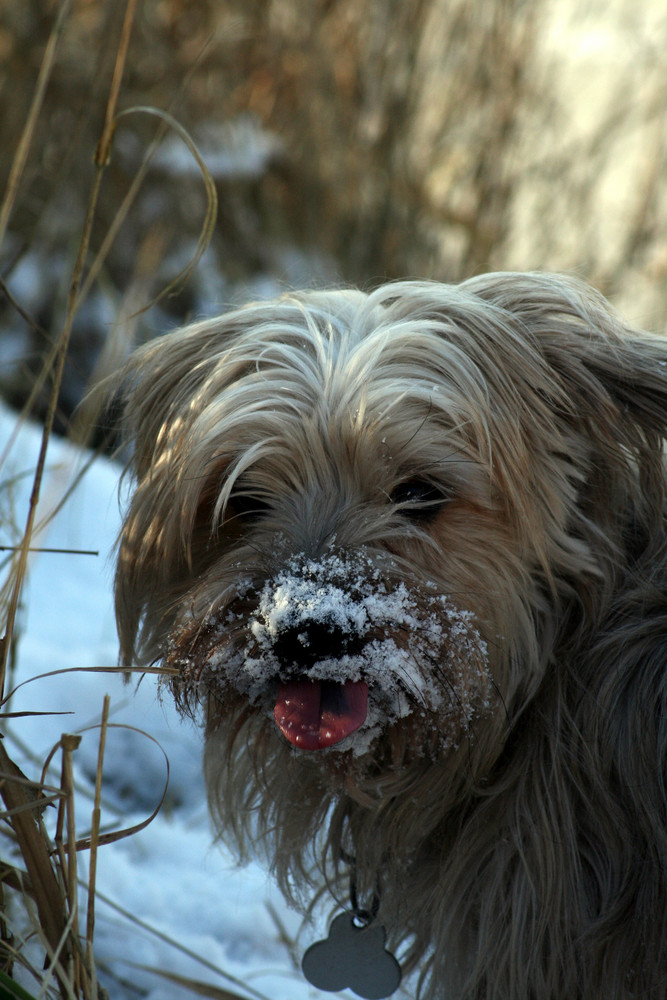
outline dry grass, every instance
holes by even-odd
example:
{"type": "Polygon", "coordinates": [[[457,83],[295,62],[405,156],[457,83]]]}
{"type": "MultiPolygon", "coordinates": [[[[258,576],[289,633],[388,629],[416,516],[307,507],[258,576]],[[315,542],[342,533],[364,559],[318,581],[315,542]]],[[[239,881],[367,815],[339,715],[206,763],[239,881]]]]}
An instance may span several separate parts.
{"type": "MultiPolygon", "coordinates": [[[[75,810],[73,758],[82,736],[66,733],[44,763],[40,781],[29,780],[10,757],[7,740],[0,741],[0,792],[5,808],[0,815],[8,847],[0,864],[0,955],[2,959],[0,990],[3,996],[30,996],[11,979],[15,964],[21,964],[32,972],[41,996],[57,996],[71,1000],[100,1000],[107,995],[98,983],[94,946],[97,851],[105,842],[132,834],[151,821],[157,810],[142,825],[110,835],[100,836],[101,791],[109,707],[108,697],[102,708],[98,757],[90,836],[78,837],[75,810]],[[17,901],[44,953],[44,971],[34,968],[34,941],[27,952],[24,932],[14,919],[17,901]],[[82,850],[90,852],[86,915],[80,915],[77,853],[82,850]],[[55,832],[52,838],[43,824],[44,810],[50,803],[58,807],[55,832]],[[53,786],[48,779],[51,758],[58,753],[61,763],[59,784],[53,786]],[[14,905],[7,906],[9,895],[14,905]]],[[[60,330],[45,360],[26,408],[27,413],[41,387],[48,387],[40,451],[35,467],[26,518],[2,592],[3,634],[0,643],[0,699],[3,728],[18,720],[11,709],[8,679],[16,645],[17,612],[25,580],[45,470],[48,447],[53,429],[73,324],[83,300],[82,288],[90,277],[89,260],[93,230],[99,213],[102,181],[110,159],[114,134],[119,119],[118,104],[138,0],[127,0],[99,137],[94,153],[94,169],[67,291],[60,330]]],[[[38,131],[38,121],[59,47],[63,42],[72,4],[67,0],[61,5],[46,47],[33,98],[17,145],[0,211],[0,230],[5,234],[16,207],[17,197],[38,131]]],[[[216,193],[198,153],[185,131],[165,112],[156,112],[167,125],[177,129],[200,165],[207,190],[207,214],[193,262],[180,277],[185,277],[205,249],[216,213],[216,193]]],[[[76,431],[78,438],[87,438],[96,411],[78,419],[76,431]]],[[[104,263],[104,252],[98,252],[94,262],[98,272],[104,263]]]]}
{"type": "MultiPolygon", "coordinates": [[[[0,791],[5,807],[2,818],[10,831],[23,866],[4,862],[2,872],[3,893],[10,889],[19,895],[41,941],[45,955],[46,973],[36,976],[42,994],[96,1000],[106,994],[98,987],[93,948],[96,856],[99,832],[99,803],[108,712],[108,701],[103,710],[92,835],[89,846],[91,855],[88,916],[85,937],[80,936],[79,917],[76,831],[72,756],[82,737],[63,733],[58,749],[62,759],[60,785],[52,788],[44,777],[37,783],[26,778],[9,755],[5,740],[0,746],[0,791]],[[58,805],[58,817],[53,845],[42,822],[44,807],[51,802],[58,805]]],[[[5,721],[12,717],[6,694],[7,669],[14,646],[16,615],[26,574],[46,460],[74,317],[79,306],[79,290],[88,253],[93,222],[97,210],[100,186],[114,127],[118,97],[136,3],[129,1],[98,150],[94,179],[72,273],[62,328],[44,367],[41,381],[50,383],[40,451],[35,469],[25,528],[7,581],[3,637],[0,643],[0,696],[5,721]]],[[[16,150],[0,214],[0,235],[4,235],[15,205],[17,193],[35,135],[36,125],[58,46],[72,5],[66,1],[61,7],[47,45],[30,110],[16,150]]],[[[2,939],[5,976],[11,976],[15,961],[28,962],[5,920],[2,939]]],[[[8,979],[4,982],[10,996],[14,987],[8,979]]]]}

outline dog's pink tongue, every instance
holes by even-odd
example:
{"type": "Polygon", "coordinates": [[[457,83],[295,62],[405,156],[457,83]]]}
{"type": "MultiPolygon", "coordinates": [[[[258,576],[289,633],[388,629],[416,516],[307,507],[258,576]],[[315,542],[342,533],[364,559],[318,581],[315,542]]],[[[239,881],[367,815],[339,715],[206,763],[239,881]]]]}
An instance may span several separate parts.
{"type": "Polygon", "coordinates": [[[334,745],[355,731],[364,723],[367,714],[368,686],[364,681],[349,681],[342,683],[315,680],[295,679],[280,684],[273,717],[284,736],[296,747],[307,750],[318,750],[334,745]]]}

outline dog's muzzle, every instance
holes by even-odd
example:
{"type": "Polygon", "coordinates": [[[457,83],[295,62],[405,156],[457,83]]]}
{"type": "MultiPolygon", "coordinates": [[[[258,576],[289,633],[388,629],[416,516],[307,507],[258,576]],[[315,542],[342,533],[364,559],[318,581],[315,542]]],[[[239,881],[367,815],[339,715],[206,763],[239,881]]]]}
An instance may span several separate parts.
{"type": "Polygon", "coordinates": [[[336,557],[321,563],[301,563],[293,576],[283,575],[267,585],[262,593],[256,621],[253,625],[254,637],[267,646],[279,665],[279,678],[273,715],[279,729],[291,744],[301,750],[320,750],[337,744],[356,731],[365,723],[368,711],[368,683],[363,679],[351,679],[349,674],[359,659],[367,642],[371,623],[358,600],[359,587],[349,589],[350,566],[336,557]]]}
{"type": "Polygon", "coordinates": [[[224,700],[230,688],[271,721],[292,746],[305,752],[331,748],[363,756],[381,734],[411,715],[419,719],[420,728],[429,730],[442,748],[454,747],[470,731],[474,717],[491,709],[493,685],[485,642],[477,629],[473,613],[460,608],[430,585],[402,578],[394,565],[362,551],[353,554],[330,551],[316,560],[297,554],[261,583],[245,579],[238,582],[231,597],[203,621],[194,615],[170,636],[164,663],[178,671],[175,689],[224,700]]]}

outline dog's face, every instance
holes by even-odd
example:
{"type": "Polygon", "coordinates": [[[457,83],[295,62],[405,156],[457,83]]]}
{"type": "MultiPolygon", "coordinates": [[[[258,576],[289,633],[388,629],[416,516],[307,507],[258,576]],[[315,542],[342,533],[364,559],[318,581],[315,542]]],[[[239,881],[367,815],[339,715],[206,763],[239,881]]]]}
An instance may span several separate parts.
{"type": "Polygon", "coordinates": [[[247,308],[151,343],[129,362],[126,398],[137,485],[122,533],[117,581],[118,619],[126,655],[161,660],[178,674],[174,687],[183,701],[207,701],[209,735],[245,732],[251,744],[277,760],[318,756],[324,771],[380,777],[437,762],[450,770],[449,794],[455,795],[487,774],[503,748],[504,735],[542,684],[565,628],[578,635],[611,580],[617,531],[636,487],[633,454],[643,447],[647,428],[661,419],[650,395],[657,349],[647,341],[628,341],[599,298],[585,298],[580,285],[541,276],[495,275],[455,287],[417,282],[386,286],[369,295],[350,291],[309,293],[247,308]]]}
{"type": "MultiPolygon", "coordinates": [[[[559,391],[517,338],[501,347],[502,319],[490,336],[477,337],[442,311],[438,288],[426,286],[419,297],[391,288],[380,303],[355,292],[316,295],[232,315],[221,333],[205,325],[145,351],[153,376],[142,381],[137,446],[140,481],[124,532],[119,569],[121,589],[132,579],[142,588],[150,652],[176,668],[187,693],[210,693],[213,723],[230,709],[255,712],[275,744],[363,756],[387,742],[402,754],[445,754],[469,739],[478,719],[497,714],[534,684],[538,658],[531,621],[540,599],[539,567],[567,542],[559,536],[567,512],[561,497],[576,490],[568,444],[555,435],[545,394],[559,391]],[[535,492],[547,477],[551,508],[535,512],[535,492]],[[539,456],[530,446],[542,436],[539,456]]],[[[484,304],[464,322],[482,324],[484,304]]]]}

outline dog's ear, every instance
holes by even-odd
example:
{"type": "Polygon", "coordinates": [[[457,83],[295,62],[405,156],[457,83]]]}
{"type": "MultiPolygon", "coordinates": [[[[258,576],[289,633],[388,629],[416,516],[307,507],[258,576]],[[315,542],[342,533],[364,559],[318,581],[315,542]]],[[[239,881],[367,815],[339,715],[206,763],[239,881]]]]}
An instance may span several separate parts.
{"type": "Polygon", "coordinates": [[[242,324],[235,322],[238,312],[202,322],[155,339],[136,350],[129,358],[115,379],[116,406],[121,415],[121,435],[123,440],[132,445],[131,469],[139,481],[148,474],[158,460],[187,435],[189,425],[202,407],[207,383],[215,377],[219,391],[241,374],[239,367],[223,363],[231,344],[242,329],[242,324]]]}
{"type": "MultiPolygon", "coordinates": [[[[120,414],[120,436],[132,449],[127,471],[134,487],[120,537],[116,581],[116,607],[124,659],[155,656],[157,640],[167,631],[174,611],[202,572],[203,560],[213,558],[214,548],[209,543],[218,526],[230,489],[229,467],[237,469],[239,456],[247,458],[256,442],[252,435],[252,414],[264,407],[271,390],[261,365],[268,356],[280,384],[293,359],[308,338],[309,320],[298,296],[287,296],[277,302],[256,303],[189,326],[147,343],[132,354],[115,378],[115,408],[120,414]],[[243,380],[242,398],[236,390],[243,380]]],[[[350,317],[363,297],[360,292],[309,293],[308,312],[318,315],[324,328],[330,314],[350,317]]],[[[280,391],[290,408],[289,393],[280,391]]],[[[317,342],[310,353],[315,358],[317,342]]]]}
{"type": "Polygon", "coordinates": [[[573,278],[539,273],[515,274],[498,273],[466,281],[467,289],[519,322],[530,345],[546,363],[560,394],[552,402],[555,420],[571,429],[572,439],[587,445],[589,470],[597,474],[599,485],[605,477],[625,470],[628,477],[639,483],[645,502],[654,502],[661,511],[665,492],[665,441],[667,437],[667,337],[631,328],[599,293],[573,278]]]}
{"type": "Polygon", "coordinates": [[[527,335],[548,364],[570,401],[573,415],[608,434],[610,416],[620,429],[636,424],[647,434],[664,438],[667,431],[667,337],[643,332],[628,325],[599,292],[573,278],[536,272],[527,274],[504,273],[485,275],[466,282],[463,287],[520,321],[527,335]]]}
{"type": "Polygon", "coordinates": [[[238,325],[224,317],[200,323],[147,343],[132,354],[116,377],[114,406],[120,414],[122,441],[132,449],[126,471],[134,487],[120,536],[115,584],[116,612],[123,662],[148,661],[158,654],[157,644],[180,597],[190,581],[190,556],[193,529],[202,503],[206,501],[212,475],[220,474],[216,454],[209,449],[204,453],[203,434],[193,436],[192,427],[210,395],[212,381],[220,389],[239,374],[222,360],[238,332],[238,325]]]}
{"type": "Polygon", "coordinates": [[[548,405],[552,415],[555,439],[576,484],[576,503],[570,510],[570,530],[607,561],[608,570],[625,559],[632,562],[643,553],[649,558],[665,544],[665,508],[666,498],[665,443],[667,439],[667,337],[630,328],[600,294],[575,279],[540,273],[484,275],[464,283],[465,289],[498,310],[499,323],[511,326],[525,341],[527,354],[540,359],[550,375],[532,390],[549,394],[548,405]]]}
{"type": "MultiPolygon", "coordinates": [[[[140,480],[178,440],[182,440],[197,418],[224,396],[226,405],[234,405],[228,389],[245,374],[260,373],[263,357],[270,357],[274,369],[287,368],[291,362],[291,348],[296,345],[298,353],[307,354],[306,343],[316,327],[326,329],[333,320],[347,326],[366,296],[350,288],[326,292],[309,292],[302,295],[287,294],[275,302],[258,302],[188,326],[151,341],[133,353],[116,378],[117,394],[121,406],[123,439],[133,443],[132,469],[140,480]]],[[[258,376],[257,399],[267,396],[258,376]]],[[[313,356],[317,353],[318,335],[314,337],[313,356]]]]}

